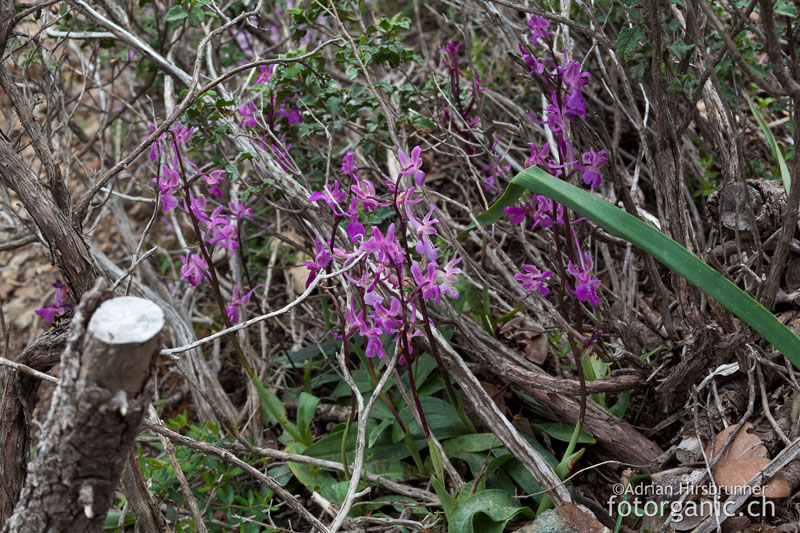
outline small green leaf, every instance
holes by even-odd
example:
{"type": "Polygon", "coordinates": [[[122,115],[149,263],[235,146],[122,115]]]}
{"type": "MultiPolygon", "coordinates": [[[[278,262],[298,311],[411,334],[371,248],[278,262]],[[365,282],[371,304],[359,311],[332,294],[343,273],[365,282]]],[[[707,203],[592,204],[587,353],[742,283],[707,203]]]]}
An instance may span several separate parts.
{"type": "Polygon", "coordinates": [[[685,43],[682,39],[679,39],[674,42],[668,46],[669,50],[680,60],[682,60],[686,54],[691,51],[695,48],[694,44],[689,45],[685,43]]]}
{"type": "Polygon", "coordinates": [[[435,478],[431,478],[431,484],[441,503],[444,511],[446,519],[450,522],[451,518],[455,512],[458,506],[457,500],[451,495],[440,481],[435,478]]]}
{"type": "Polygon", "coordinates": [[[181,6],[177,5],[169,9],[166,14],[165,19],[168,22],[173,22],[180,21],[187,18],[189,16],[189,12],[181,6]]]}
{"type": "Polygon", "coordinates": [[[320,400],[319,398],[303,391],[298,399],[297,420],[297,425],[303,438],[302,442],[308,446],[314,441],[311,434],[311,424],[315,411],[320,400]]]}
{"type": "Polygon", "coordinates": [[[434,470],[436,477],[444,483],[444,477],[443,464],[441,455],[440,451],[432,439],[428,439],[428,444],[431,460],[434,470]]]}
{"type": "Polygon", "coordinates": [[[630,403],[631,391],[623,391],[619,396],[618,400],[614,405],[609,408],[609,411],[618,418],[622,419],[624,416],[630,403]]]}
{"type": "Polygon", "coordinates": [[[479,434],[473,434],[458,436],[450,439],[443,443],[443,447],[447,456],[457,457],[462,453],[481,452],[502,446],[502,442],[494,433],[481,433],[479,434]]]}
{"type": "Polygon", "coordinates": [[[797,18],[797,9],[795,5],[789,3],[784,0],[778,0],[775,4],[774,10],[776,14],[785,16],[793,18],[797,18]]]}
{"type": "MultiPolygon", "coordinates": [[[[110,510],[107,515],[104,524],[104,530],[117,530],[121,513],[116,510],[110,510]]],[[[127,513],[122,524],[126,527],[132,526],[135,522],[135,518],[133,514],[127,513]]]]}
{"type": "Polygon", "coordinates": [[[367,447],[371,448],[375,443],[384,431],[386,429],[397,423],[392,418],[386,418],[378,425],[372,429],[368,437],[367,447]]]}
{"type": "Polygon", "coordinates": [[[626,26],[619,31],[617,39],[617,54],[624,59],[625,59],[634,52],[637,46],[644,37],[644,31],[640,26],[636,25],[630,27],[626,26]]]}
{"type": "Polygon", "coordinates": [[[265,423],[272,424],[278,424],[294,438],[299,441],[304,441],[296,426],[290,422],[286,416],[286,410],[283,404],[272,391],[264,387],[258,379],[254,379],[253,382],[259,394],[262,408],[262,416],[265,423]]]}

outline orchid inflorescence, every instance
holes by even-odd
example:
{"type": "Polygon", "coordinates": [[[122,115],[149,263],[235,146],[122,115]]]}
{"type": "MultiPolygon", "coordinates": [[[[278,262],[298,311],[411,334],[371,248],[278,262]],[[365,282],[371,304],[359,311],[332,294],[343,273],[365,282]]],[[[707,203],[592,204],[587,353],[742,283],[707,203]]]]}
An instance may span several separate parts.
{"type": "MultiPolygon", "coordinates": [[[[555,147],[546,142],[541,148],[534,143],[529,143],[530,156],[525,161],[525,168],[538,167],[558,178],[570,180],[575,173],[580,172],[583,183],[594,190],[603,182],[599,171],[608,161],[605,150],[596,151],[593,147],[581,154],[580,161],[576,158],[572,142],[567,138],[568,122],[585,118],[586,105],[581,88],[587,84],[591,76],[588,72],[583,72],[580,62],[566,59],[566,53],[560,65],[555,58],[553,34],[549,29],[549,20],[532,14],[527,24],[531,31],[530,42],[534,49],[546,48],[549,52],[549,57],[532,55],[527,47],[520,44],[519,48],[531,76],[535,78],[548,96],[548,100],[544,107],[544,120],[540,120],[530,112],[525,111],[532,120],[547,127],[555,137],[555,147]]],[[[575,288],[567,288],[579,301],[594,305],[599,302],[596,290],[600,282],[592,276],[593,262],[589,253],[583,251],[577,235],[572,225],[582,219],[569,220],[569,214],[564,206],[542,195],[534,195],[524,207],[515,206],[504,208],[512,223],[521,224],[528,219],[533,221],[532,230],[538,226],[545,229],[563,228],[567,239],[571,239],[567,247],[571,257],[564,273],[572,276],[575,288]]],[[[537,292],[543,296],[550,292],[544,283],[552,275],[552,271],[543,271],[532,265],[525,264],[521,266],[526,273],[515,274],[515,278],[525,290],[537,292]]]]}
{"type": "Polygon", "coordinates": [[[333,333],[338,337],[351,338],[357,333],[364,339],[366,356],[384,358],[382,336],[390,336],[401,348],[401,362],[413,353],[411,339],[423,335],[424,324],[417,320],[417,309],[429,302],[440,304],[443,295],[456,299],[459,295],[454,285],[461,270],[458,266],[462,258],[451,259],[443,265],[441,251],[434,242],[439,221],[434,217],[435,207],[427,202],[419,190],[423,185],[426,174],[422,169],[421,148],[417,145],[409,154],[400,149],[396,155],[401,167],[397,181],[385,181],[386,192],[380,195],[371,181],[359,175],[352,152],[347,152],[342,161],[341,174],[349,180],[349,187],[342,185],[338,179],[310,196],[309,201],[327,206],[335,216],[337,223],[344,223],[351,250],[341,249],[316,237],[315,242],[315,259],[304,263],[311,273],[308,281],[309,285],[320,272],[331,269],[332,261],[338,260],[346,264],[362,256],[366,259],[345,275],[355,289],[346,302],[342,313],[344,324],[342,334],[333,333]],[[385,229],[372,225],[369,236],[361,219],[378,208],[388,206],[394,209],[396,217],[385,229]],[[422,218],[415,214],[415,206],[427,208],[422,218]],[[404,174],[414,182],[404,189],[402,182],[404,174]],[[415,254],[410,249],[409,236],[413,242],[415,254]]]}
{"type": "MultiPolygon", "coordinates": [[[[193,193],[189,183],[200,181],[206,185],[208,194],[218,199],[222,198],[221,186],[226,180],[224,170],[204,171],[182,153],[181,147],[191,140],[194,129],[177,122],[169,132],[161,135],[151,146],[150,158],[154,163],[162,152],[166,154],[161,169],[161,176],[152,180],[158,187],[162,211],[168,213],[182,206],[201,232],[198,251],[188,250],[181,258],[181,280],[195,287],[212,280],[209,259],[216,247],[234,253],[239,247],[239,225],[243,219],[253,220],[253,212],[240,200],[218,205],[212,209],[204,193],[193,193]],[[191,176],[186,175],[187,170],[191,172],[191,176]]],[[[226,309],[226,314],[232,324],[238,322],[239,316],[238,309],[247,305],[255,288],[241,296],[242,288],[237,284],[233,290],[233,301],[226,309]]],[[[149,127],[155,132],[155,124],[149,127]]]]}

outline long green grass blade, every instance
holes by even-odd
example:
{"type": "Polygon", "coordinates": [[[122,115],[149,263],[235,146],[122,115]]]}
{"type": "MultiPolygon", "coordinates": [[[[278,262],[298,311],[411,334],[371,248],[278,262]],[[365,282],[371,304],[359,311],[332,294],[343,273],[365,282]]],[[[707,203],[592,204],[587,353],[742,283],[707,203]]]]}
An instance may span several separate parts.
{"type": "MultiPolygon", "coordinates": [[[[778,164],[780,173],[784,186],[787,197],[789,196],[791,181],[791,176],[786,162],[774,136],[760,113],[750,98],[746,94],[746,99],[751,111],[755,117],[766,138],[773,156],[778,164]]],[[[798,227],[800,227],[800,220],[798,220],[798,227]]]]}
{"type": "Polygon", "coordinates": [[[784,355],[796,368],[800,369],[800,339],[771,313],[745,292],[676,242],[654,228],[593,194],[556,178],[536,167],[531,167],[521,172],[512,180],[503,196],[486,212],[477,218],[478,222],[483,225],[491,224],[504,216],[503,208],[515,204],[526,189],[553,199],[601,227],[609,233],[630,242],[697,287],[710,297],[714,299],[750,326],[784,355]]]}

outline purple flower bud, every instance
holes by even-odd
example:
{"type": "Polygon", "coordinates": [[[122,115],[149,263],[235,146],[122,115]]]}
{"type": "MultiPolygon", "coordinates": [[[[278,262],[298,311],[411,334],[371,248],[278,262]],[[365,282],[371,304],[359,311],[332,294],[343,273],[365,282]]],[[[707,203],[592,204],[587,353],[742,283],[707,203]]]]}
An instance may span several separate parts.
{"type": "Polygon", "coordinates": [[[320,271],[324,270],[330,263],[332,259],[328,253],[323,243],[319,238],[315,238],[315,257],[314,261],[307,261],[303,263],[309,270],[310,274],[306,283],[306,288],[312,283],[320,271]]]}
{"type": "Polygon", "coordinates": [[[354,179],[358,179],[358,168],[354,164],[354,156],[352,152],[348,151],[343,158],[341,167],[340,172],[350,176],[354,179]]]}

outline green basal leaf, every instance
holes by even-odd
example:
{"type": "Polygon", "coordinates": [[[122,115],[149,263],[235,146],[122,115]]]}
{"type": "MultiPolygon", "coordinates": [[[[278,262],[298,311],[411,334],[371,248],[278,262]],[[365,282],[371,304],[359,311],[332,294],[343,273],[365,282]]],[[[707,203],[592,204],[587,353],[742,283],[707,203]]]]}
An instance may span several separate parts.
{"type": "MultiPolygon", "coordinates": [[[[572,438],[575,429],[574,425],[555,423],[530,424],[536,435],[540,434],[537,432],[543,432],[551,437],[563,442],[570,442],[572,438]]],[[[577,443],[588,444],[596,444],[596,439],[587,433],[581,430],[577,438],[577,443]]]]}
{"type": "Polygon", "coordinates": [[[294,438],[298,441],[303,442],[303,438],[295,425],[289,421],[286,415],[286,410],[283,404],[274,393],[265,387],[258,379],[254,379],[253,383],[257,390],[261,401],[262,411],[262,416],[265,423],[270,424],[278,424],[294,438]]]}
{"type": "Polygon", "coordinates": [[[521,507],[513,500],[509,494],[501,490],[484,490],[475,494],[459,506],[448,521],[448,530],[452,533],[502,533],[505,527],[511,520],[534,517],[533,512],[527,507],[521,507]]]}
{"type": "Polygon", "coordinates": [[[653,227],[593,194],[556,178],[536,167],[531,167],[516,175],[501,198],[486,212],[479,216],[477,220],[482,225],[489,225],[504,216],[504,208],[515,204],[526,190],[548,197],[564,205],[602,228],[609,233],[630,242],[691,283],[725,307],[759,333],[800,370],[800,339],[764,307],[733,283],[683,247],[653,227]]]}

